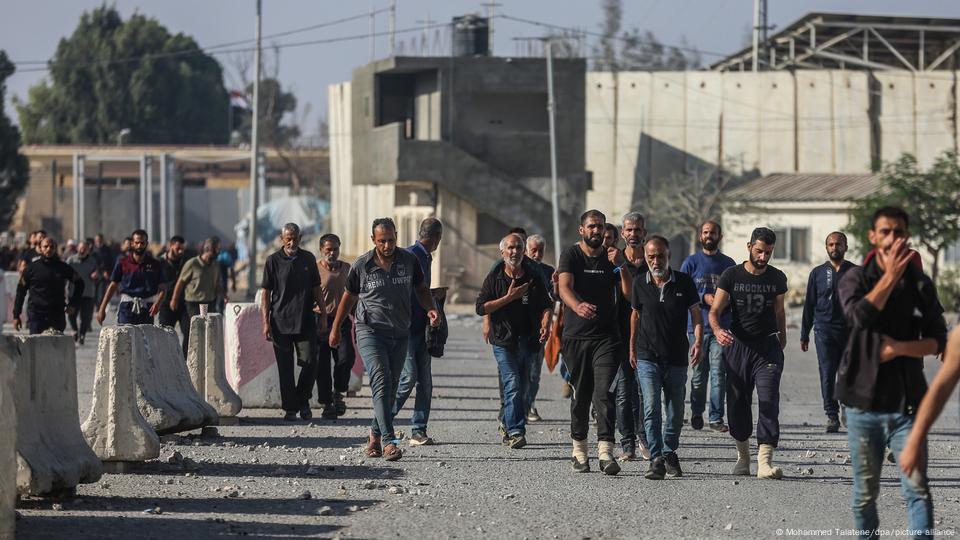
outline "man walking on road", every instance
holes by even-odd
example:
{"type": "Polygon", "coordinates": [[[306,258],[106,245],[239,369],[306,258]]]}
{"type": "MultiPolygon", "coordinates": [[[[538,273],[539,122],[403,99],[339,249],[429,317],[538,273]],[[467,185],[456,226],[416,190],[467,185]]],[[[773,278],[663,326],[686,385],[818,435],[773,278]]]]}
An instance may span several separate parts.
{"type": "Polygon", "coordinates": [[[574,472],[589,472],[587,438],[589,427],[591,401],[597,412],[598,449],[599,467],[604,474],[615,475],[621,470],[613,454],[615,439],[615,378],[619,368],[623,343],[620,338],[616,312],[616,292],[618,288],[629,299],[633,276],[632,268],[624,264],[623,255],[616,248],[603,249],[603,236],[606,217],[598,210],[590,210],[581,215],[579,231],[581,240],[562,253],[559,266],[559,292],[565,306],[565,325],[561,347],[563,356],[569,370],[574,391],[571,403],[571,436],[573,447],[571,463],[574,472]]]}
{"type": "MultiPolygon", "coordinates": [[[[268,341],[272,341],[278,369],[282,405],[285,421],[296,421],[298,412],[302,420],[313,419],[309,403],[315,378],[318,330],[313,307],[319,306],[321,318],[319,331],[325,331],[326,323],[320,278],[315,257],[307,251],[300,248],[301,232],[297,223],[286,223],[281,230],[282,247],[267,258],[264,268],[262,283],[261,311],[264,336],[268,341]],[[294,379],[294,355],[301,369],[298,379],[294,379]]],[[[210,262],[211,271],[216,272],[215,264],[210,262]]]]}
{"type": "Polygon", "coordinates": [[[699,294],[691,277],[682,272],[674,271],[669,267],[670,254],[668,240],[661,236],[652,236],[644,244],[645,258],[649,271],[635,278],[632,290],[632,309],[629,346],[630,364],[634,369],[644,397],[644,425],[651,455],[651,462],[645,478],[659,480],[665,476],[678,477],[683,475],[677,452],[683,421],[684,397],[687,373],[688,351],[691,364],[696,367],[700,360],[703,325],[699,294]],[[688,316],[694,321],[694,341],[690,343],[686,333],[688,316]],[[663,424],[664,412],[667,420],[663,424]]]}
{"type": "MultiPolygon", "coordinates": [[[[352,324],[347,317],[341,326],[341,342],[339,348],[330,348],[326,334],[319,334],[317,376],[318,399],[322,407],[321,416],[326,419],[334,419],[345,414],[346,410],[344,395],[347,391],[355,354],[352,337],[352,324]]],[[[318,265],[324,302],[324,311],[328,326],[332,328],[332,324],[340,301],[344,293],[350,265],[339,259],[341,240],[336,234],[325,234],[319,239],[320,248],[318,265]]]]}
{"type": "MultiPolygon", "coordinates": [[[[641,390],[635,368],[629,361],[629,343],[620,350],[621,359],[616,382],[616,412],[617,424],[621,437],[621,461],[631,461],[637,459],[638,454],[642,459],[647,460],[651,457],[645,428],[641,390]]],[[[635,276],[644,276],[648,270],[644,252],[644,243],[647,232],[645,228],[645,217],[636,211],[623,215],[621,233],[626,245],[622,252],[624,264],[629,266],[635,276]]],[[[617,313],[621,339],[630,339],[632,311],[631,299],[623,296],[618,289],[617,298],[617,313]]]]}
{"type": "Polygon", "coordinates": [[[368,457],[382,457],[389,461],[399,460],[402,455],[393,425],[393,408],[402,367],[406,357],[410,326],[412,293],[416,290],[416,299],[425,310],[430,325],[435,327],[440,324],[440,318],[429,290],[425,283],[420,263],[416,256],[396,246],[397,230],[391,218],[380,218],[373,221],[371,238],[375,247],[356,260],[349,271],[346,287],[329,334],[328,342],[331,348],[338,348],[341,338],[340,328],[347,316],[356,309],[356,331],[357,345],[368,375],[372,392],[374,415],[365,453],[368,457]]]}
{"type": "MultiPolygon", "coordinates": [[[[889,446],[899,459],[914,423],[917,410],[927,391],[927,384],[923,369],[923,357],[943,353],[946,340],[946,325],[934,284],[911,260],[913,255],[909,247],[909,218],[907,212],[895,207],[882,207],[874,213],[868,241],[876,248],[875,255],[864,266],[849,269],[839,283],[838,294],[847,318],[850,335],[838,374],[836,396],[846,406],[848,438],[853,471],[853,509],[855,530],[876,532],[880,526],[877,505],[885,447],[889,446]]],[[[932,536],[934,527],[932,497],[927,476],[927,462],[925,454],[921,458],[912,457],[913,473],[900,475],[901,491],[906,502],[910,536],[932,536]]]]}
{"type": "MultiPolygon", "coordinates": [[[[556,290],[556,272],[554,267],[543,262],[546,240],[542,235],[534,234],[526,239],[526,257],[538,263],[544,282],[548,287],[548,293],[552,309],[554,301],[558,298],[556,290]]],[[[538,422],[542,420],[536,408],[535,403],[539,390],[542,368],[544,361],[543,346],[541,346],[540,351],[531,357],[530,379],[526,401],[528,408],[526,422],[538,422]]]]}
{"type": "Polygon", "coordinates": [[[205,240],[203,244],[201,254],[190,259],[183,265],[170,302],[170,309],[175,312],[180,307],[178,299],[182,297],[185,304],[188,320],[201,313],[201,307],[205,306],[208,312],[215,312],[218,307],[218,298],[226,297],[224,285],[220,279],[220,271],[217,259],[220,249],[219,239],[212,237],[205,240]]]}
{"type": "Polygon", "coordinates": [[[27,308],[28,322],[30,334],[38,334],[48,329],[63,332],[66,326],[65,309],[72,315],[80,303],[85,285],[80,275],[72,268],[61,260],[57,253],[57,244],[52,238],[44,236],[39,246],[39,258],[26,266],[20,276],[13,308],[13,324],[16,331],[20,330],[22,324],[20,317],[26,296],[29,292],[29,300],[27,308]],[[65,289],[68,284],[72,285],[73,289],[69,304],[65,304],[65,289]]]}
{"type": "Polygon", "coordinates": [[[749,437],[753,429],[752,408],[753,391],[756,387],[759,414],[756,426],[756,434],[759,447],[757,478],[778,479],[782,477],[782,470],[772,465],[773,453],[779,441],[779,411],[780,383],[784,362],[783,349],[786,345],[784,296],[787,291],[787,279],[784,273],[768,264],[775,247],[776,235],[771,229],[760,227],[753,230],[748,247],[750,260],[728,269],[721,275],[709,315],[709,321],[717,340],[725,349],[727,401],[729,430],[736,442],[738,458],[732,474],[750,475],[749,437]],[[729,329],[723,326],[721,318],[729,304],[732,316],[729,329]]]}
{"type": "Polygon", "coordinates": [[[99,263],[91,253],[92,244],[88,239],[79,243],[76,253],[67,259],[67,264],[74,269],[84,282],[83,293],[79,301],[78,308],[69,317],[70,326],[75,333],[75,341],[82,346],[85,342],[85,336],[90,329],[96,301],[97,284],[100,280],[99,263]],[[79,314],[79,326],[77,320],[79,314]]]}
{"type": "MultiPolygon", "coordinates": [[[[432,396],[432,377],[431,356],[427,350],[426,339],[427,313],[416,299],[417,290],[413,290],[411,300],[411,318],[406,357],[402,371],[392,412],[393,416],[397,416],[416,385],[416,394],[411,422],[412,426],[410,444],[414,446],[433,444],[433,440],[427,435],[427,426],[429,418],[432,396]]],[[[432,254],[439,246],[442,235],[442,224],[438,219],[431,217],[423,220],[419,226],[418,241],[406,249],[418,259],[423,276],[423,284],[429,290],[431,283],[432,254]]]]}
{"type": "MultiPolygon", "coordinates": [[[[187,313],[186,304],[183,299],[183,290],[177,295],[167,295],[170,301],[162,304],[158,313],[158,319],[161,325],[174,328],[179,324],[182,340],[182,347],[184,355],[186,356],[189,337],[190,315],[187,313]],[[178,309],[172,309],[171,305],[176,305],[178,309]]],[[[172,294],[186,260],[184,255],[185,249],[185,241],[183,237],[176,235],[169,238],[166,251],[160,259],[168,289],[172,294]]]]}
{"type": "Polygon", "coordinates": [[[153,324],[155,316],[163,303],[167,287],[160,262],[148,252],[148,236],[144,230],[136,230],[131,234],[129,251],[119,257],[110,276],[110,284],[105,293],[97,315],[97,322],[102,325],[111,299],[117,290],[122,294],[118,308],[118,324],[153,324]]]}
{"type": "Polygon", "coordinates": [[[847,238],[842,232],[831,232],[826,239],[826,248],[829,260],[811,271],[808,281],[802,315],[800,344],[803,352],[808,352],[810,331],[814,329],[824,412],[827,416],[826,433],[837,433],[841,426],[839,404],[834,395],[837,372],[843,352],[846,346],[848,335],[846,321],[837,291],[838,284],[847,271],[857,266],[844,259],[847,248],[847,238]]]}
{"type": "MultiPolygon", "coordinates": [[[[691,427],[696,430],[702,429],[704,424],[703,415],[706,408],[709,385],[709,427],[716,432],[727,432],[728,429],[724,422],[724,405],[726,372],[723,356],[723,348],[718,342],[708,324],[704,329],[702,348],[704,355],[704,361],[692,366],[690,389],[691,427]]],[[[735,261],[720,251],[719,246],[722,239],[722,230],[719,224],[713,221],[706,221],[701,226],[699,240],[702,248],[701,252],[688,256],[682,264],[680,270],[693,278],[701,298],[702,318],[706,320],[714,299],[718,281],[725,270],[736,265],[735,261]]],[[[728,309],[721,315],[720,322],[724,328],[730,328],[730,313],[728,309]]],[[[688,326],[688,337],[692,347],[694,325],[691,317],[688,326]]]]}
{"type": "Polygon", "coordinates": [[[543,344],[547,339],[552,311],[552,302],[537,269],[524,258],[524,241],[519,234],[510,234],[500,241],[501,256],[506,264],[491,271],[485,279],[476,302],[476,313],[481,316],[489,316],[491,329],[488,339],[492,346],[503,388],[502,393],[503,426],[506,432],[503,442],[511,448],[518,449],[525,446],[527,399],[530,380],[531,358],[540,352],[543,344]]]}

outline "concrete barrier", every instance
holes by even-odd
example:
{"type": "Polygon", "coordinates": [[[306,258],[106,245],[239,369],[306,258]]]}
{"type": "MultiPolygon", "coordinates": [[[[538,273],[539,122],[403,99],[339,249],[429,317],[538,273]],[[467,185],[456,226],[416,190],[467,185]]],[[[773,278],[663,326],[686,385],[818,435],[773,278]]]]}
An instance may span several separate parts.
{"type": "Polygon", "coordinates": [[[25,337],[7,336],[0,338],[0,362],[12,360],[16,365],[14,400],[16,412],[17,488],[21,494],[46,495],[72,489],[79,484],[96,482],[102,475],[102,464],[88,445],[80,429],[77,405],[77,384],[75,348],[72,337],[60,335],[40,335],[25,337]]]}
{"type": "MultiPolygon", "coordinates": [[[[246,408],[281,408],[281,400],[276,362],[272,344],[264,339],[262,331],[262,322],[258,303],[232,303],[227,305],[225,312],[226,375],[228,383],[237,393],[246,408]]],[[[364,368],[358,353],[354,360],[348,391],[356,392],[361,389],[364,368]]],[[[295,365],[295,376],[299,376],[300,367],[295,365]]]]}
{"type": "Polygon", "coordinates": [[[19,280],[19,273],[15,272],[3,272],[3,281],[2,300],[0,300],[0,305],[2,305],[2,310],[0,310],[0,316],[4,319],[0,321],[0,325],[4,322],[13,320],[12,314],[15,301],[16,291],[19,280]]]}
{"type": "Polygon", "coordinates": [[[236,417],[242,408],[242,400],[227,382],[225,372],[224,335],[224,320],[222,314],[209,314],[205,316],[194,316],[191,321],[187,360],[187,365],[194,387],[205,401],[215,409],[221,419],[236,417]]]}
{"type": "Polygon", "coordinates": [[[11,357],[0,357],[0,431],[3,435],[0,439],[0,540],[13,540],[15,535],[15,506],[17,491],[16,427],[17,421],[14,399],[14,387],[15,365],[11,357]]]}
{"type": "Polygon", "coordinates": [[[143,344],[143,335],[135,326],[104,327],[100,332],[92,405],[88,417],[81,428],[88,443],[99,458],[105,462],[143,461],[159,457],[160,441],[152,426],[145,420],[138,407],[135,377],[136,364],[145,362],[146,348],[143,344]]]}
{"type": "Polygon", "coordinates": [[[138,406],[142,415],[158,434],[171,433],[190,430],[217,423],[218,417],[216,411],[202,399],[193,386],[183,358],[179,338],[173,329],[149,325],[138,325],[136,328],[143,338],[138,342],[146,349],[142,357],[145,361],[135,362],[138,406]]]}

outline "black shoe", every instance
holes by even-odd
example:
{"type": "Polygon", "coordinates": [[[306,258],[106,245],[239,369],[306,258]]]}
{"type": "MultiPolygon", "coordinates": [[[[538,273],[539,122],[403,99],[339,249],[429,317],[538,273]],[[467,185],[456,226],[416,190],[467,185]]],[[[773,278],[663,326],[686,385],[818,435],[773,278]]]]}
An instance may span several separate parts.
{"type": "Polygon", "coordinates": [[[728,433],[729,429],[727,425],[726,426],[722,420],[717,422],[709,422],[709,428],[714,431],[722,433],[728,433]]]}
{"type": "Polygon", "coordinates": [[[507,445],[512,449],[518,449],[523,448],[526,444],[526,440],[524,435],[520,434],[516,434],[508,438],[507,445]]]}
{"type": "Polygon", "coordinates": [[[332,420],[336,419],[340,415],[336,414],[335,405],[327,403],[322,406],[321,416],[323,419],[332,420]]]}
{"type": "Polygon", "coordinates": [[[683,475],[679,459],[675,452],[670,452],[664,455],[664,463],[667,476],[674,477],[682,477],[683,475]]]}
{"type": "Polygon", "coordinates": [[[347,409],[343,394],[337,391],[334,396],[334,401],[333,406],[337,416],[343,416],[347,409]]]}
{"type": "Polygon", "coordinates": [[[663,457],[656,457],[651,460],[648,470],[644,475],[646,479],[655,480],[660,480],[664,479],[666,473],[666,469],[663,457]]]}
{"type": "Polygon", "coordinates": [[[621,470],[620,466],[615,459],[610,461],[604,460],[600,460],[599,463],[600,468],[603,474],[612,476],[618,474],[621,470]]]}
{"type": "Polygon", "coordinates": [[[621,444],[621,453],[619,457],[618,456],[619,461],[632,461],[636,460],[636,448],[634,443],[628,443],[621,444]]]}
{"type": "Polygon", "coordinates": [[[571,467],[574,473],[586,473],[590,472],[589,459],[583,462],[579,462],[576,457],[571,457],[571,467]]]}
{"type": "Polygon", "coordinates": [[[312,412],[309,406],[309,405],[303,407],[300,411],[300,418],[306,421],[308,421],[312,419],[312,412]]]}
{"type": "Polygon", "coordinates": [[[296,421],[298,418],[297,412],[293,411],[289,411],[285,413],[284,418],[285,421],[296,421]]]}
{"type": "Polygon", "coordinates": [[[80,335],[78,342],[79,342],[79,345],[83,346],[85,342],[85,335],[80,335]]]}
{"type": "Polygon", "coordinates": [[[693,430],[701,430],[704,426],[704,421],[702,415],[696,415],[691,417],[690,424],[693,430]]]}
{"type": "Polygon", "coordinates": [[[839,432],[840,426],[840,422],[838,417],[834,416],[829,416],[825,428],[825,433],[835,433],[839,432]]]}

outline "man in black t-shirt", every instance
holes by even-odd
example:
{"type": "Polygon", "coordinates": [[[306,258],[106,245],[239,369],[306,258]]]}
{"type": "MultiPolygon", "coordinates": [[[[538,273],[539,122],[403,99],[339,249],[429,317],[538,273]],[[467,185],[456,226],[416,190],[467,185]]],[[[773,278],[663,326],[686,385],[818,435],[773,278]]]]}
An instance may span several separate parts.
{"type": "Polygon", "coordinates": [[[273,343],[278,369],[282,406],[287,422],[296,420],[298,411],[303,420],[313,419],[309,403],[315,378],[315,368],[317,361],[317,320],[322,333],[326,330],[326,319],[321,288],[321,281],[315,257],[308,251],[300,249],[301,234],[298,224],[288,223],[283,226],[281,237],[283,246],[267,258],[263,273],[261,307],[264,337],[273,343]],[[294,354],[301,369],[298,380],[294,382],[294,354]],[[314,306],[318,306],[320,318],[314,316],[314,306]]]}
{"type": "Polygon", "coordinates": [[[599,464],[603,474],[614,475],[621,470],[613,455],[615,416],[614,381],[619,367],[620,351],[623,346],[617,323],[616,288],[620,288],[625,297],[629,298],[633,276],[632,268],[624,264],[622,253],[614,248],[603,249],[605,216],[597,210],[590,210],[581,215],[579,231],[581,240],[563,252],[559,262],[559,293],[564,304],[564,327],[561,345],[561,353],[570,372],[574,392],[571,404],[571,435],[573,446],[572,468],[576,472],[589,472],[587,445],[591,402],[596,410],[599,464]]]}
{"type": "Polygon", "coordinates": [[[782,478],[782,470],[772,465],[773,450],[777,446],[779,437],[779,412],[780,382],[784,361],[783,349],[786,345],[784,295],[787,290],[787,280],[783,272],[769,265],[776,241],[775,233],[767,228],[761,227],[754,230],[748,245],[749,260],[739,265],[729,268],[721,275],[709,317],[709,321],[718,342],[725,349],[727,408],[730,433],[737,442],[738,459],[732,473],[736,475],[750,475],[749,439],[753,426],[751,409],[753,390],[756,385],[759,414],[756,429],[759,448],[757,478],[782,478]],[[729,304],[733,320],[729,330],[721,326],[720,317],[729,304]]]}

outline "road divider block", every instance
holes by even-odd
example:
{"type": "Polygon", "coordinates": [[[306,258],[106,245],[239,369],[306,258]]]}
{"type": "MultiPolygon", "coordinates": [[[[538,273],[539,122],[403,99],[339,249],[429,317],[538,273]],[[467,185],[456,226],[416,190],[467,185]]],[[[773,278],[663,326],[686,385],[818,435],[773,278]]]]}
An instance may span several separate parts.
{"type": "Polygon", "coordinates": [[[0,438],[0,540],[14,540],[15,534],[15,505],[17,493],[16,425],[17,421],[14,399],[14,388],[15,364],[12,358],[3,354],[0,358],[0,433],[4,434],[0,438]]]}
{"type": "Polygon", "coordinates": [[[194,388],[217,413],[221,419],[235,418],[242,408],[242,400],[228,383],[226,377],[224,327],[224,317],[220,314],[195,315],[191,320],[187,359],[187,365],[194,388]]]}

